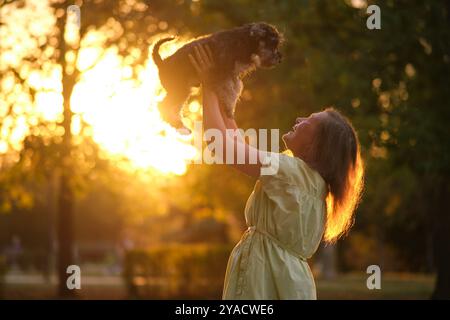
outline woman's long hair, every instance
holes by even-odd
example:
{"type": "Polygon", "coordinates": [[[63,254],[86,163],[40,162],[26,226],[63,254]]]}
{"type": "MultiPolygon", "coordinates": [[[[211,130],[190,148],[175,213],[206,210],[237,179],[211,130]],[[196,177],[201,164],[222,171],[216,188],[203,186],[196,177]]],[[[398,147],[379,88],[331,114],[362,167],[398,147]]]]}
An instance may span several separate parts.
{"type": "Polygon", "coordinates": [[[325,111],[329,117],[319,123],[315,137],[312,143],[307,162],[321,174],[328,187],[328,192],[326,197],[327,211],[327,215],[324,238],[326,242],[332,243],[347,233],[352,226],[354,221],[354,213],[360,199],[363,187],[364,168],[360,153],[360,146],[356,132],[348,119],[347,119],[336,110],[328,107],[325,111]]]}

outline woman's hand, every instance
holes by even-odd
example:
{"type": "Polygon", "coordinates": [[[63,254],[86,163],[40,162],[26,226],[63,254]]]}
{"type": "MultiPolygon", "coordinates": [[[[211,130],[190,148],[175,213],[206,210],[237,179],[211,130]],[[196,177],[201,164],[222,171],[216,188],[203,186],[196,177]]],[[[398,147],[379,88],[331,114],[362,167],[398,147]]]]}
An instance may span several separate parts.
{"type": "Polygon", "coordinates": [[[214,67],[214,62],[212,52],[208,45],[204,46],[200,44],[194,47],[194,53],[195,57],[190,54],[188,56],[190,61],[197,73],[200,79],[203,86],[207,86],[211,84],[212,74],[214,67]]]}
{"type": "Polygon", "coordinates": [[[232,129],[236,130],[237,126],[233,120],[225,120],[220,108],[218,99],[214,91],[207,88],[211,85],[212,75],[214,64],[212,53],[208,45],[204,46],[198,45],[194,47],[194,55],[189,55],[189,58],[199,77],[203,86],[203,123],[205,131],[211,129],[219,130],[222,136],[221,144],[211,146],[212,150],[215,154],[218,163],[225,163],[229,160],[227,156],[227,146],[231,145],[234,148],[232,152],[233,161],[229,164],[233,166],[237,169],[251,176],[256,177],[260,176],[261,162],[261,158],[259,150],[245,143],[240,135],[234,138],[227,133],[227,129],[232,129]],[[243,151],[246,163],[242,164],[237,161],[237,155],[243,151]],[[250,161],[250,159],[257,159],[256,164],[250,161]]]}

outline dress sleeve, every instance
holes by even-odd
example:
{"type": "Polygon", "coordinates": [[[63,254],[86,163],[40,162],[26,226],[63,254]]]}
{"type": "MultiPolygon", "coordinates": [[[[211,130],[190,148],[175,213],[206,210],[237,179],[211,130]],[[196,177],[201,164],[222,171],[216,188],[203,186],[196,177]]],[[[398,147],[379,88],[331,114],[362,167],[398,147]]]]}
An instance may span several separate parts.
{"type": "Polygon", "coordinates": [[[304,161],[296,157],[281,153],[268,153],[265,162],[270,163],[271,170],[262,171],[259,179],[263,190],[271,199],[281,197],[286,201],[297,201],[300,195],[306,195],[318,197],[323,196],[323,191],[324,183],[319,174],[311,169],[304,161]]]}
{"type": "Polygon", "coordinates": [[[266,159],[271,159],[265,161],[269,164],[264,167],[265,168],[271,167],[264,172],[263,169],[259,178],[262,189],[269,198],[273,201],[284,211],[291,211],[298,207],[300,200],[298,196],[299,188],[295,183],[296,179],[292,176],[296,173],[293,166],[292,157],[284,154],[268,153],[266,159]]]}

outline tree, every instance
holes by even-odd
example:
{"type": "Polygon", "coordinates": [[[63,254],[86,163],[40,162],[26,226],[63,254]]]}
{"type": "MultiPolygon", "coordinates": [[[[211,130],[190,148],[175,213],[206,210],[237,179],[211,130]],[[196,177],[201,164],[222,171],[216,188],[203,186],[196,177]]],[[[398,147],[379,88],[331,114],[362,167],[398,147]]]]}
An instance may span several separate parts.
{"type": "MultiPolygon", "coordinates": [[[[25,17],[37,12],[42,15],[36,18],[49,28],[37,28],[30,19],[24,18],[23,29],[19,32],[15,31],[12,19],[2,19],[2,24],[9,28],[6,34],[12,40],[4,45],[4,56],[11,58],[2,60],[6,63],[1,66],[2,75],[10,78],[12,83],[20,85],[23,93],[27,95],[28,104],[34,106],[36,97],[42,90],[51,90],[61,94],[63,99],[61,116],[57,117],[57,128],[40,120],[36,123],[28,124],[28,128],[37,127],[53,127],[53,131],[44,140],[54,139],[56,131],[63,134],[57,141],[58,148],[49,154],[49,148],[42,149],[36,148],[32,150],[36,158],[45,158],[53,159],[53,173],[59,176],[58,215],[58,259],[59,297],[73,297],[75,293],[66,287],[67,267],[74,263],[74,196],[78,170],[74,157],[78,151],[74,145],[71,127],[73,114],[70,100],[74,89],[82,74],[94,66],[102,58],[101,54],[91,66],[80,70],[77,64],[83,41],[90,32],[97,30],[110,31],[102,44],[104,48],[116,47],[120,55],[131,58],[129,64],[135,73],[148,57],[148,48],[152,40],[151,36],[157,34],[158,28],[167,29],[167,22],[158,20],[154,15],[158,7],[167,10],[162,2],[150,10],[148,5],[141,1],[51,1],[46,2],[10,1],[1,3],[2,13],[6,16],[22,13],[25,17]],[[29,76],[32,71],[45,69],[58,70],[61,87],[42,88],[39,83],[32,83],[29,76]],[[10,57],[14,52],[14,39],[26,38],[32,45],[14,58],[10,57]],[[80,22],[79,28],[74,28],[74,24],[70,22],[68,8],[72,5],[79,6],[80,22]],[[38,153],[45,150],[46,153],[38,153]]],[[[6,112],[1,124],[4,127],[8,117],[13,122],[22,116],[28,121],[32,114],[16,109],[17,101],[13,99],[7,100],[5,95],[3,101],[8,101],[6,112]]],[[[12,88],[4,94],[14,96],[12,88]]],[[[16,149],[21,150],[20,141],[16,141],[16,149]]],[[[22,169],[27,170],[26,165],[22,169]]]]}

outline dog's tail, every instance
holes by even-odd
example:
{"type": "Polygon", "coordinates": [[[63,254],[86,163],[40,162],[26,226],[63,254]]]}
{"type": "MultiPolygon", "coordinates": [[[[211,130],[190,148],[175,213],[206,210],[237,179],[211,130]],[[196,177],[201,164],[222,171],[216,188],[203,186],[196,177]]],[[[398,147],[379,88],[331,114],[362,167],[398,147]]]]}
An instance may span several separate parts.
{"type": "Polygon", "coordinates": [[[162,61],[161,55],[160,57],[159,50],[160,46],[164,43],[175,39],[175,37],[166,37],[168,38],[164,38],[157,41],[153,48],[152,55],[154,62],[158,67],[161,63],[162,61]]]}

